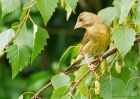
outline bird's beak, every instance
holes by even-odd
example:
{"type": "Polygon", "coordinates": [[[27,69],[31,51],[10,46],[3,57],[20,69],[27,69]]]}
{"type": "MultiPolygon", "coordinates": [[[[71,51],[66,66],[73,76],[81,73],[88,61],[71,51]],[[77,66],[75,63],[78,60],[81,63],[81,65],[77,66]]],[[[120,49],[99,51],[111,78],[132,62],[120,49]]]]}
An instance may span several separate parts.
{"type": "Polygon", "coordinates": [[[79,23],[77,22],[74,28],[75,29],[80,28],[82,26],[81,23],[79,23]]]}

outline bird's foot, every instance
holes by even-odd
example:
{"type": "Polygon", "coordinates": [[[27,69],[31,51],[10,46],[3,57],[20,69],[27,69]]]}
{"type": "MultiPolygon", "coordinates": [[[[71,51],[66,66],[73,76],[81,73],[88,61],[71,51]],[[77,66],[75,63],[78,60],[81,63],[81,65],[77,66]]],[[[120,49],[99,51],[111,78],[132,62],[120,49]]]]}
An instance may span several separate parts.
{"type": "Polygon", "coordinates": [[[92,70],[93,72],[95,65],[94,64],[92,64],[88,65],[88,66],[91,72],[92,70]]]}

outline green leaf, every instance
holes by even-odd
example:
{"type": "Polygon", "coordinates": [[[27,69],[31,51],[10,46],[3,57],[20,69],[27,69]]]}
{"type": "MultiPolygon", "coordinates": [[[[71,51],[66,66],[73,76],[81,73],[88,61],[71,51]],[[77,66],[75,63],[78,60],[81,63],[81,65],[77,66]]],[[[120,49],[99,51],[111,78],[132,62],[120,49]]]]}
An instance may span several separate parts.
{"type": "Polygon", "coordinates": [[[21,5],[20,0],[2,0],[2,18],[7,14],[12,12],[18,9],[18,7],[19,9],[21,5]]]}
{"type": "Polygon", "coordinates": [[[46,25],[53,14],[53,11],[54,13],[56,6],[57,8],[57,4],[59,0],[36,0],[37,2],[37,7],[41,14],[44,20],[44,22],[46,25]]]}
{"type": "Polygon", "coordinates": [[[6,30],[0,33],[0,52],[2,52],[7,45],[12,39],[14,37],[15,33],[13,29],[10,29],[6,30]]]}
{"type": "Polygon", "coordinates": [[[101,89],[100,96],[104,99],[112,99],[112,92],[111,83],[111,79],[108,77],[103,77],[100,81],[100,89],[101,87],[100,91],[101,89]]]}
{"type": "Polygon", "coordinates": [[[119,19],[119,24],[121,24],[125,19],[128,15],[128,13],[129,13],[132,6],[135,1],[133,0],[114,0],[113,5],[114,3],[114,6],[116,9],[120,18],[119,19]]]}
{"type": "Polygon", "coordinates": [[[51,99],[58,99],[59,96],[59,99],[68,99],[70,98],[65,95],[68,93],[68,88],[66,87],[61,87],[53,91],[53,93],[51,97],[51,99]]]}
{"type": "Polygon", "coordinates": [[[44,29],[39,26],[35,25],[34,26],[34,37],[33,46],[33,50],[31,59],[31,63],[40,52],[41,54],[41,51],[45,48],[43,47],[47,44],[46,41],[49,37],[48,32],[44,29]]]}
{"type": "MultiPolygon", "coordinates": [[[[127,98],[131,97],[135,97],[138,96],[139,98],[139,93],[140,83],[140,77],[134,77],[136,78],[132,78],[127,82],[125,90],[125,95],[129,97],[127,98]]],[[[137,99],[138,99],[138,98],[134,98],[137,99]]]]}
{"type": "Polygon", "coordinates": [[[61,5],[63,8],[65,3],[65,9],[67,12],[67,20],[68,20],[72,12],[76,13],[75,12],[75,9],[77,5],[78,0],[61,0],[61,5]]]}
{"type": "Polygon", "coordinates": [[[23,97],[24,95],[23,94],[19,96],[18,99],[25,99],[23,97]]]}
{"type": "Polygon", "coordinates": [[[55,89],[57,89],[61,87],[68,86],[69,86],[70,82],[70,77],[64,74],[65,73],[61,73],[59,74],[58,74],[53,77],[52,77],[51,81],[54,88],[55,89]]]}
{"type": "Polygon", "coordinates": [[[126,66],[131,66],[136,67],[138,63],[139,62],[140,62],[139,52],[138,49],[139,49],[136,45],[132,47],[132,48],[125,57],[124,60],[126,66]]]}
{"type": "Polygon", "coordinates": [[[107,23],[109,25],[110,25],[117,15],[116,9],[113,7],[107,7],[107,8],[100,10],[98,13],[99,16],[102,17],[106,24],[107,23]]]}
{"type": "Polygon", "coordinates": [[[127,83],[127,82],[132,76],[130,70],[127,66],[122,66],[121,64],[121,72],[119,73],[118,74],[115,67],[115,63],[113,67],[111,70],[111,74],[115,77],[121,79],[126,83],[127,83]]]}
{"type": "Polygon", "coordinates": [[[100,81],[101,87],[101,91],[100,96],[104,99],[113,99],[117,97],[126,96],[124,95],[125,93],[125,83],[120,79],[113,77],[108,77],[110,76],[106,77],[103,77],[100,81]]]}
{"type": "Polygon", "coordinates": [[[75,46],[71,46],[67,48],[67,49],[63,54],[60,59],[58,64],[60,64],[57,66],[63,65],[68,63],[69,60],[70,62],[70,60],[75,58],[78,54],[80,51],[81,45],[79,44],[75,46]]]}
{"type": "Polygon", "coordinates": [[[133,15],[132,19],[133,21],[136,25],[140,25],[140,12],[139,14],[140,10],[140,2],[138,2],[136,6],[136,10],[133,15]]]}
{"type": "Polygon", "coordinates": [[[32,41],[32,37],[33,35],[31,33],[27,32],[26,25],[24,24],[17,34],[16,39],[15,37],[14,45],[11,45],[7,50],[7,57],[9,60],[9,62],[12,66],[12,79],[26,66],[27,66],[28,63],[31,56],[32,41]]]}
{"type": "Polygon", "coordinates": [[[74,59],[76,56],[77,58],[77,56],[79,53],[81,49],[81,45],[79,44],[77,44],[77,45],[73,47],[71,54],[70,59],[74,59]]]}
{"type": "Polygon", "coordinates": [[[113,3],[114,7],[116,10],[117,11],[117,15],[120,15],[121,3],[122,0],[114,0],[113,3]]]}
{"type": "Polygon", "coordinates": [[[12,79],[27,65],[30,58],[31,53],[29,49],[25,46],[23,45],[24,46],[12,45],[7,49],[7,57],[9,60],[9,62],[12,66],[12,79]]]}
{"type": "MultiPolygon", "coordinates": [[[[88,90],[88,85],[91,79],[91,75],[90,74],[88,75],[83,79],[82,80],[79,84],[78,83],[77,89],[80,93],[80,94],[84,96],[88,96],[89,91],[88,90]]],[[[74,75],[75,75],[75,81],[79,80],[83,74],[85,74],[89,69],[90,68],[86,65],[82,66],[78,71],[76,71],[74,75]]]]}
{"type": "Polygon", "coordinates": [[[112,39],[114,41],[114,45],[116,46],[120,53],[123,58],[125,57],[125,56],[131,48],[133,46],[135,39],[135,37],[136,33],[134,29],[130,28],[124,28],[123,27],[113,30],[113,34],[112,39]]]}
{"type": "Polygon", "coordinates": [[[14,45],[16,45],[20,46],[24,45],[30,49],[30,51],[33,47],[33,33],[32,32],[28,32],[26,26],[26,24],[24,24],[19,31],[16,36],[16,39],[14,41],[14,45]]]}

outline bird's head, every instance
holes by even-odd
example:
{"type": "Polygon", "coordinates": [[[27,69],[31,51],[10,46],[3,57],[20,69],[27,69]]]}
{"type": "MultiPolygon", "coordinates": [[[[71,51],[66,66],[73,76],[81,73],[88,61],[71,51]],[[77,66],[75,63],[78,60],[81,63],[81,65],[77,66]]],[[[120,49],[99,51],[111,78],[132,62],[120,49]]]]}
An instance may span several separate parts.
{"type": "Polygon", "coordinates": [[[93,13],[87,12],[84,12],[80,13],[80,14],[77,19],[76,25],[75,25],[74,29],[80,28],[84,28],[87,29],[91,27],[96,23],[102,23],[103,21],[100,17],[93,13]]]}

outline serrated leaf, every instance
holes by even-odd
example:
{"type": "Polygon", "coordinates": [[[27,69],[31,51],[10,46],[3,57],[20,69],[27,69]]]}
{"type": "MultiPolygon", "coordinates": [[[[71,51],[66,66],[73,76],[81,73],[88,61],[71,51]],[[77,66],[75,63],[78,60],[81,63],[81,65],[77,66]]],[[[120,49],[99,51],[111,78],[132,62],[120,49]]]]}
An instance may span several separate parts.
{"type": "Polygon", "coordinates": [[[64,74],[65,73],[62,73],[58,74],[53,77],[52,77],[51,81],[54,88],[55,89],[57,89],[61,87],[69,86],[70,82],[70,77],[64,74]]]}
{"type": "Polygon", "coordinates": [[[129,12],[132,6],[135,1],[133,0],[114,0],[114,2],[113,3],[115,8],[116,8],[120,18],[119,19],[119,24],[121,24],[125,19],[128,15],[129,12]]]}
{"type": "Polygon", "coordinates": [[[64,52],[59,61],[58,66],[63,65],[68,63],[69,60],[70,62],[70,60],[75,58],[78,54],[80,51],[81,45],[79,44],[76,46],[72,46],[68,47],[66,51],[64,52]]]}
{"type": "Polygon", "coordinates": [[[113,7],[107,7],[107,8],[100,10],[98,13],[99,16],[102,17],[106,24],[107,23],[109,25],[110,25],[117,15],[116,9],[113,7]]]}
{"type": "Polygon", "coordinates": [[[113,30],[113,31],[112,35],[113,33],[112,40],[114,41],[114,45],[116,46],[120,53],[123,58],[125,57],[125,56],[131,48],[133,46],[135,39],[135,37],[136,33],[134,29],[130,28],[124,28],[123,27],[113,30]]]}
{"type": "Polygon", "coordinates": [[[75,12],[75,9],[77,5],[78,0],[66,0],[66,1],[70,6],[71,7],[73,12],[75,12]]]}
{"type": "Polygon", "coordinates": [[[68,99],[70,98],[65,95],[68,93],[68,88],[66,87],[61,87],[53,91],[53,93],[51,97],[51,99],[58,99],[59,96],[59,99],[68,99]]]}
{"type": "Polygon", "coordinates": [[[6,30],[0,33],[0,53],[1,53],[10,41],[11,41],[15,34],[15,31],[13,29],[10,29],[6,30]]]}
{"type": "Polygon", "coordinates": [[[78,0],[61,0],[61,5],[63,8],[65,3],[65,9],[67,12],[67,20],[68,20],[72,12],[76,13],[75,12],[75,9],[77,5],[78,0]]]}
{"type": "Polygon", "coordinates": [[[53,11],[54,13],[56,6],[57,8],[57,4],[59,0],[36,0],[37,2],[37,7],[41,14],[43,18],[45,25],[46,25],[53,14],[53,11]]]}
{"type": "Polygon", "coordinates": [[[31,59],[31,63],[40,52],[41,54],[41,51],[45,48],[43,47],[47,44],[46,41],[49,37],[48,32],[44,29],[39,26],[35,25],[34,26],[34,37],[33,46],[33,50],[31,59]]]}
{"type": "Polygon", "coordinates": [[[26,24],[24,24],[19,31],[16,36],[15,40],[14,41],[14,45],[22,46],[23,45],[27,46],[30,50],[32,49],[33,45],[33,33],[32,32],[28,32],[27,29],[26,24]]]}
{"type": "Polygon", "coordinates": [[[27,67],[28,62],[30,58],[31,53],[29,49],[25,46],[23,45],[24,46],[12,45],[7,49],[7,57],[9,60],[9,62],[12,66],[12,80],[26,65],[27,67]]]}
{"type": "Polygon", "coordinates": [[[31,56],[32,41],[32,37],[33,35],[31,33],[27,32],[26,25],[24,24],[17,34],[15,39],[14,41],[14,45],[11,45],[7,50],[7,57],[9,60],[9,62],[12,66],[12,79],[26,66],[27,66],[28,63],[31,56]]]}
{"type": "MultiPolygon", "coordinates": [[[[77,89],[80,93],[80,95],[87,96],[88,96],[88,83],[90,80],[89,81],[90,77],[91,79],[90,74],[88,75],[83,79],[82,80],[79,84],[78,83],[77,89]],[[87,83],[87,81],[88,81],[88,82],[87,83]]],[[[79,80],[83,74],[85,74],[89,69],[90,68],[86,65],[82,66],[78,71],[76,71],[74,75],[75,75],[75,81],[79,80]]]]}
{"type": "Polygon", "coordinates": [[[18,9],[18,7],[19,9],[21,5],[20,0],[3,0],[2,3],[2,17],[3,17],[7,14],[12,12],[18,9]]]}
{"type": "MultiPolygon", "coordinates": [[[[109,77],[104,77],[100,80],[101,90],[100,88],[101,91],[100,96],[104,99],[113,99],[117,97],[125,96],[125,83],[120,79],[113,77],[111,77],[107,76],[109,77]]],[[[125,99],[124,97],[123,99],[125,99]]]]}

